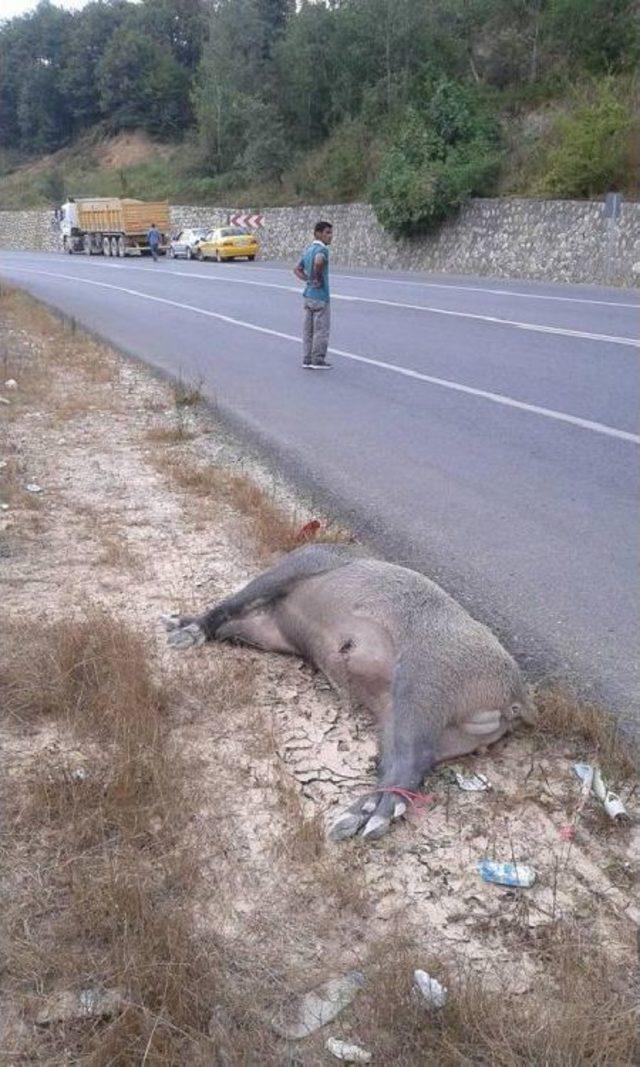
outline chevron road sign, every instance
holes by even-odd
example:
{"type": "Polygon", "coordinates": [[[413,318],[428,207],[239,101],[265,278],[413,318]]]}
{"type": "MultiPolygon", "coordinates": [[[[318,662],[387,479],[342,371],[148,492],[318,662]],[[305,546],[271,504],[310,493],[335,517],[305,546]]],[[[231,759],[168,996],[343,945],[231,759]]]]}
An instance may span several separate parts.
{"type": "Polygon", "coordinates": [[[239,212],[229,215],[229,224],[254,229],[262,227],[264,222],[264,217],[262,214],[254,213],[239,212]]]}

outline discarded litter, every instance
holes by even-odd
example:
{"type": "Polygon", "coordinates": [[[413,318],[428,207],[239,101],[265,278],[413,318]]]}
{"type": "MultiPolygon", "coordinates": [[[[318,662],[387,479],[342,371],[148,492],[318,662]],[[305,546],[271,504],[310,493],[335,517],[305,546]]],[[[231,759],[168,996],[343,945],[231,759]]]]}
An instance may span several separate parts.
{"type": "Polygon", "coordinates": [[[85,989],[78,994],[70,991],[59,992],[47,997],[35,1019],[36,1025],[43,1026],[89,1017],[94,1018],[108,1018],[113,1016],[122,1008],[124,1001],[123,994],[118,990],[85,989]]]}
{"type": "Polygon", "coordinates": [[[536,879],[536,872],[531,868],[524,865],[512,863],[502,863],[485,859],[477,862],[477,870],[485,882],[513,887],[528,888],[532,886],[536,879]]]}
{"type": "Polygon", "coordinates": [[[108,991],[104,992],[98,989],[85,989],[80,992],[78,998],[80,1006],[84,1013],[90,1016],[103,1016],[107,1017],[115,1013],[120,1005],[122,999],[121,994],[117,991],[108,991]]]}
{"type": "Polygon", "coordinates": [[[41,486],[36,483],[28,483],[25,487],[26,490],[31,493],[39,493],[43,491],[41,486]]]}
{"type": "Polygon", "coordinates": [[[615,821],[621,821],[627,817],[625,806],[618,795],[609,789],[598,767],[587,764],[573,764],[573,769],[578,778],[583,782],[583,788],[580,799],[587,797],[590,791],[602,803],[605,811],[610,818],[615,821]]]}
{"type": "Polygon", "coordinates": [[[7,398],[0,396],[0,403],[1,403],[5,405],[9,405],[11,401],[7,398]]]}
{"type": "Polygon", "coordinates": [[[354,1044],[349,1044],[337,1038],[331,1037],[325,1042],[325,1048],[334,1056],[341,1061],[349,1063],[361,1063],[365,1064],[371,1062],[372,1054],[359,1046],[354,1044]]]}
{"type": "Polygon", "coordinates": [[[469,792],[479,792],[488,790],[490,787],[490,783],[487,777],[480,773],[476,773],[469,776],[464,776],[461,772],[454,770],[455,779],[458,786],[462,791],[469,792]]]}
{"type": "Polygon", "coordinates": [[[271,1020],[271,1026],[278,1035],[290,1040],[298,1040],[304,1038],[333,1020],[353,999],[364,984],[364,975],[358,971],[351,971],[345,976],[331,979],[305,994],[286,1010],[271,1020]]]}
{"type": "Polygon", "coordinates": [[[4,386],[8,389],[13,390],[17,389],[17,381],[11,378],[4,381],[4,386]]]}
{"type": "Polygon", "coordinates": [[[297,532],[295,536],[296,541],[303,542],[312,539],[320,529],[321,523],[317,520],[313,519],[302,526],[297,532]]]}
{"type": "Polygon", "coordinates": [[[0,504],[0,510],[4,511],[9,510],[9,504],[7,503],[3,502],[1,503],[0,504]]]}
{"type": "Polygon", "coordinates": [[[422,996],[427,1003],[434,1008],[441,1009],[446,1003],[448,994],[448,990],[426,972],[417,968],[414,972],[414,979],[415,985],[422,996]]]}

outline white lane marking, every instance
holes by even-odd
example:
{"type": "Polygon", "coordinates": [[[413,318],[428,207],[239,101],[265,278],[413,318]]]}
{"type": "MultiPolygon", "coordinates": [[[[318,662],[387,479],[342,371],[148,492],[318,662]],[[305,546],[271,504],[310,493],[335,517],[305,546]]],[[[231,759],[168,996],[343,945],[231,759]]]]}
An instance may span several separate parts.
{"type": "MultiPolygon", "coordinates": [[[[617,301],[610,301],[592,298],[587,298],[527,293],[505,289],[498,289],[487,287],[463,285],[452,283],[437,283],[406,279],[386,278],[375,275],[352,275],[332,270],[332,277],[364,282],[379,281],[386,285],[410,285],[424,288],[485,293],[489,294],[527,299],[586,304],[633,309],[640,312],[640,303],[629,303],[617,301]]],[[[289,273],[282,268],[254,265],[251,270],[273,271],[279,273],[289,273]]]]}
{"type": "MultiPolygon", "coordinates": [[[[330,346],[329,352],[352,361],[362,363],[422,382],[484,399],[500,405],[524,411],[569,424],[607,436],[640,444],[640,436],[590,420],[516,400],[510,397],[464,385],[460,383],[432,376],[392,363],[371,358],[330,346]]],[[[195,306],[133,289],[80,277],[34,269],[13,267],[14,272],[41,275],[57,279],[63,279],[112,290],[216,319],[226,323],[300,344],[299,337],[195,306]]]]}
{"type": "MultiPolygon", "coordinates": [[[[386,285],[414,286],[422,288],[485,293],[494,295],[536,300],[594,305],[637,310],[640,314],[640,303],[631,303],[583,297],[563,296],[522,292],[513,290],[448,283],[439,283],[397,278],[386,278],[375,275],[352,275],[332,270],[332,277],[364,282],[376,281],[386,285]]],[[[253,272],[269,272],[281,274],[290,274],[289,269],[255,264],[248,268],[253,272]]],[[[102,266],[115,266],[115,264],[103,264],[102,266]]],[[[240,269],[238,264],[233,271],[240,269]]],[[[152,269],[136,267],[136,269],[152,269]]]]}
{"type": "MultiPolygon", "coordinates": [[[[371,304],[406,309],[457,318],[461,318],[533,332],[538,332],[640,348],[640,339],[582,331],[568,328],[529,323],[474,313],[374,298],[332,293],[332,301],[340,301],[371,304]]],[[[160,272],[148,267],[126,267],[122,265],[106,263],[99,266],[128,271],[134,270],[151,273],[171,274],[184,278],[197,277],[212,281],[278,289],[299,294],[299,288],[277,284],[214,274],[178,271],[166,268],[160,272]]]]}

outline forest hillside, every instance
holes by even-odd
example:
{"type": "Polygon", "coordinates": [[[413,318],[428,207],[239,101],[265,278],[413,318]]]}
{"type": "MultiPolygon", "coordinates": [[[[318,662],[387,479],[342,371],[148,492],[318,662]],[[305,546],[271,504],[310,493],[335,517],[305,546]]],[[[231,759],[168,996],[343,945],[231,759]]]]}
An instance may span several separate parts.
{"type": "Polygon", "coordinates": [[[590,198],[614,189],[636,198],[639,155],[637,6],[630,0],[301,0],[97,0],[72,13],[44,0],[32,14],[0,22],[0,208],[49,206],[69,195],[129,195],[192,203],[230,202],[258,207],[284,203],[370,200],[382,224],[396,233],[412,233],[435,225],[472,194],[590,198]]]}

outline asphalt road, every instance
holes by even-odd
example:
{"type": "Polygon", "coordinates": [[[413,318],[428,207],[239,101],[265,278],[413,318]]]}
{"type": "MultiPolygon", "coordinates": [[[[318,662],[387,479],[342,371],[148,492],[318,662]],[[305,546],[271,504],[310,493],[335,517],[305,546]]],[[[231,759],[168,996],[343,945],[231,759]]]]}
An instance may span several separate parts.
{"type": "Polygon", "coordinates": [[[638,427],[640,294],[631,291],[380,272],[332,271],[332,372],[304,372],[300,367],[301,300],[291,270],[280,264],[119,261],[63,255],[1,252],[0,275],[68,313],[122,349],[165,371],[204,378],[204,389],[227,415],[292,475],[389,556],[430,574],[498,633],[531,675],[553,674],[578,685],[584,694],[609,703],[625,721],[640,723],[638,592],[638,427]]]}

